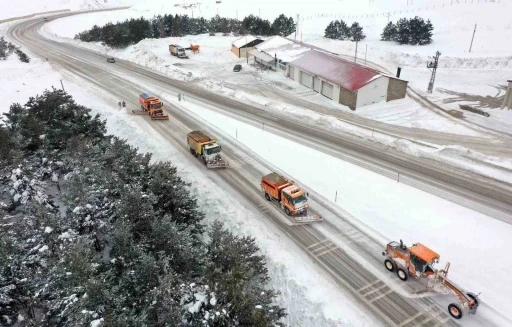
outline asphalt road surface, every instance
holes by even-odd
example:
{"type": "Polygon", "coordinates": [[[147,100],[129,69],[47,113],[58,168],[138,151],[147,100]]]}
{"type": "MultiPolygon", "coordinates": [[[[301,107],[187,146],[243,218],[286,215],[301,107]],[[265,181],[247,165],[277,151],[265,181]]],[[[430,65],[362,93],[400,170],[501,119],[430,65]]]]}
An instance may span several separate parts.
{"type": "MultiPolygon", "coordinates": [[[[179,92],[187,95],[187,100],[259,127],[264,121],[266,130],[393,178],[399,171],[401,181],[473,208],[510,223],[512,210],[511,191],[509,185],[476,175],[403,154],[376,143],[369,142],[350,135],[326,130],[285,116],[278,112],[272,112],[211,93],[190,83],[177,81],[137,65],[119,59],[114,65],[106,63],[105,56],[86,50],[46,39],[36,32],[43,24],[42,19],[33,19],[13,26],[9,31],[9,37],[15,42],[22,45],[66,71],[119,99],[127,99],[127,110],[138,109],[138,95],[143,89],[159,95],[164,93],[175,95],[179,92]]],[[[357,226],[349,217],[320,196],[310,192],[312,209],[324,216],[324,222],[308,225],[293,225],[284,213],[275,205],[265,200],[259,188],[259,182],[262,175],[275,168],[252,153],[242,145],[225,138],[222,143],[224,153],[232,168],[218,171],[206,170],[199,161],[191,157],[191,163],[202,168],[210,179],[219,184],[227,186],[226,190],[264,216],[292,240],[343,289],[347,290],[368,310],[368,314],[381,321],[384,325],[405,327],[420,326],[456,326],[460,323],[465,326],[494,326],[486,317],[497,314],[483,303],[480,310],[484,314],[464,318],[460,321],[455,321],[448,315],[446,307],[427,294],[423,296],[411,295],[417,286],[415,282],[401,283],[390,273],[388,278],[375,275],[375,269],[386,273],[380,253],[384,245],[373,239],[357,226]]],[[[186,143],[186,133],[198,128],[215,133],[215,128],[206,124],[178,104],[167,111],[172,118],[168,121],[152,121],[146,116],[133,116],[134,120],[143,128],[155,131],[181,151],[189,155],[186,143]]],[[[172,101],[163,97],[164,104],[172,101]]]]}

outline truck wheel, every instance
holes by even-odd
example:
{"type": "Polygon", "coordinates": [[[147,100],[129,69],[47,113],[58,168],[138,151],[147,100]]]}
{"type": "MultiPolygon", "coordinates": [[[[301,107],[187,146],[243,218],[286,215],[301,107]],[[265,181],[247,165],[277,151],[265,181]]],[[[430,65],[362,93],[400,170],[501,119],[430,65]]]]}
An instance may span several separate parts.
{"type": "Polygon", "coordinates": [[[196,156],[195,151],[193,148],[190,148],[190,153],[194,155],[195,156],[196,156]]]}
{"type": "Polygon", "coordinates": [[[207,162],[205,158],[203,157],[201,158],[204,165],[207,165],[207,162]]]}
{"type": "Polygon", "coordinates": [[[389,259],[386,259],[384,262],[385,266],[388,271],[393,272],[395,269],[395,265],[393,261],[389,259]]]}
{"type": "Polygon", "coordinates": [[[291,214],[290,210],[286,207],[285,206],[284,210],[287,215],[290,216],[291,214]]]}
{"type": "Polygon", "coordinates": [[[448,306],[448,310],[451,316],[456,319],[461,319],[463,315],[463,312],[460,306],[454,303],[452,303],[448,306]]]}
{"type": "Polygon", "coordinates": [[[478,306],[479,304],[477,297],[477,295],[473,294],[475,293],[469,292],[467,293],[466,293],[468,297],[472,300],[474,300],[476,305],[478,306]]]}
{"type": "Polygon", "coordinates": [[[401,268],[397,268],[397,275],[402,281],[406,281],[408,278],[408,274],[405,269],[401,268]]]}
{"type": "Polygon", "coordinates": [[[142,105],[140,106],[143,111],[145,110],[143,106],[142,105]]]}
{"type": "Polygon", "coordinates": [[[265,197],[267,201],[271,201],[271,199],[268,193],[265,193],[265,197]]]}

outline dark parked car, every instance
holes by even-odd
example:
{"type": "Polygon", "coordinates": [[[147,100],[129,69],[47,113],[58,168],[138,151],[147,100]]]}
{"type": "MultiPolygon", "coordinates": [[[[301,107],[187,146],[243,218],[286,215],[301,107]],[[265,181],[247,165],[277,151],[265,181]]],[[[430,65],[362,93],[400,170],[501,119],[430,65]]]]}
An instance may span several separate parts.
{"type": "Polygon", "coordinates": [[[240,72],[242,68],[242,65],[238,64],[234,66],[233,71],[236,72],[240,72]]]}
{"type": "Polygon", "coordinates": [[[115,63],[115,59],[113,57],[109,57],[108,59],[107,57],[107,62],[111,63],[115,63]]]}

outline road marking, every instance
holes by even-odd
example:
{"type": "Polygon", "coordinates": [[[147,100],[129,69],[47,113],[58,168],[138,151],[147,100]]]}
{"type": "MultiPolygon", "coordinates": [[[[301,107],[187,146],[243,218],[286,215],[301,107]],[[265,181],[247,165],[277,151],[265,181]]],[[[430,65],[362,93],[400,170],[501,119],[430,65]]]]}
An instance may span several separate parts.
{"type": "Polygon", "coordinates": [[[431,310],[435,307],[436,307],[436,304],[434,303],[427,307],[426,310],[423,311],[423,310],[399,324],[397,327],[401,327],[406,325],[408,324],[422,315],[429,312],[431,310]]]}
{"type": "Polygon", "coordinates": [[[361,296],[362,295],[366,297],[371,294],[375,293],[383,289],[388,286],[385,284],[384,284],[379,287],[371,290],[367,293],[361,292],[361,296]]]}
{"type": "Polygon", "coordinates": [[[337,246],[333,244],[334,246],[331,248],[330,248],[327,250],[321,253],[316,255],[318,257],[319,257],[328,253],[337,249],[337,246]]]}
{"type": "Polygon", "coordinates": [[[309,250],[314,247],[318,245],[322,244],[326,242],[330,242],[330,239],[325,239],[321,241],[313,244],[307,247],[308,251],[309,250]]]}
{"type": "Polygon", "coordinates": [[[368,300],[372,303],[390,294],[394,292],[392,289],[389,289],[389,290],[375,298],[368,300]]]}
{"type": "MultiPolygon", "coordinates": [[[[444,312],[440,310],[436,312],[432,312],[428,317],[424,319],[420,322],[414,325],[415,326],[422,326],[428,322],[429,321],[433,319],[437,320],[437,316],[438,316],[444,312]]],[[[447,319],[450,320],[450,318],[447,319]]],[[[444,325],[444,322],[443,323],[444,325]]]]}
{"type": "Polygon", "coordinates": [[[377,284],[380,282],[383,282],[380,280],[376,280],[373,282],[368,284],[357,290],[358,294],[359,293],[365,289],[377,284]]]}
{"type": "Polygon", "coordinates": [[[437,327],[443,327],[445,324],[446,323],[451,320],[453,319],[450,317],[448,317],[442,320],[434,326],[437,327]]]}

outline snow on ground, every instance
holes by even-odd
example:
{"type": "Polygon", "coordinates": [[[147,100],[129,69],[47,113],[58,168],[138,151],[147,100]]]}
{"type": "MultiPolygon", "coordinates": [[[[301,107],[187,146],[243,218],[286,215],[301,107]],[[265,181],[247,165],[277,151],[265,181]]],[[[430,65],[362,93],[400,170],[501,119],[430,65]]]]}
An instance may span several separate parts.
{"type": "MultiPolygon", "coordinates": [[[[251,68],[246,63],[246,59],[237,57],[231,53],[231,43],[238,37],[198,35],[177,38],[147,39],[122,50],[109,49],[98,43],[87,43],[71,39],[78,33],[95,25],[102,25],[110,21],[118,21],[144,14],[149,17],[153,15],[135,8],[107,13],[96,13],[81,15],[79,19],[72,17],[56,20],[44,25],[42,32],[46,36],[63,42],[67,42],[147,66],[160,71],[174,78],[198,81],[199,85],[209,87],[214,83],[229,89],[237,89],[237,96],[249,98],[259,103],[263,102],[274,107],[294,107],[285,103],[285,99],[279,98],[278,92],[285,92],[292,96],[313,103],[317,103],[330,108],[352,112],[348,107],[338,104],[311,90],[287,78],[282,74],[263,71],[253,64],[253,59],[249,60],[251,68]],[[182,45],[199,44],[201,49],[199,54],[189,54],[190,60],[183,60],[170,56],[167,45],[177,43],[182,45]],[[242,73],[232,74],[232,67],[236,64],[245,64],[242,73]]],[[[425,109],[411,99],[407,98],[403,100],[377,104],[359,109],[353,113],[393,124],[409,127],[413,127],[469,135],[479,135],[462,125],[425,109]],[[368,113],[368,109],[378,113],[374,115],[368,113]]]]}
{"type": "Polygon", "coordinates": [[[93,110],[93,114],[100,113],[107,121],[107,132],[125,139],[132,145],[144,151],[151,152],[154,160],[172,160],[183,179],[191,184],[191,193],[202,200],[198,202],[200,208],[206,215],[206,223],[219,219],[236,235],[257,236],[256,242],[267,259],[272,287],[281,293],[278,299],[279,304],[286,308],[288,315],[285,322],[290,326],[379,326],[379,323],[366,316],[365,312],[350,296],[344,293],[321,273],[315,265],[283,234],[270,227],[260,215],[254,213],[209,179],[203,169],[190,164],[191,157],[172,147],[170,143],[154,131],[142,117],[134,117],[119,109],[116,105],[117,99],[113,99],[103,92],[92,88],[79,79],[67,74],[62,75],[57,72],[47,63],[33,57],[30,64],[21,63],[13,55],[6,61],[0,61],[0,86],[0,97],[7,100],[0,104],[0,112],[7,112],[10,104],[17,102],[25,104],[29,96],[33,96],[52,86],[59,87],[62,78],[66,90],[80,103],[85,104],[93,110]]]}
{"type": "Polygon", "coordinates": [[[322,196],[331,199],[336,192],[338,205],[389,240],[403,239],[407,244],[418,242],[425,244],[440,253],[443,264],[447,261],[451,261],[450,275],[453,280],[467,289],[476,292],[482,292],[482,300],[504,315],[512,318],[508,309],[509,296],[512,292],[512,266],[507,264],[512,245],[508,240],[512,232],[512,226],[448,201],[363,169],[304,146],[292,142],[257,128],[200,107],[185,101],[184,106],[197,115],[225,132],[228,137],[235,138],[263,158],[303,183],[322,196]],[[490,272],[486,269],[474,269],[478,262],[485,262],[485,267],[501,267],[490,272]],[[315,174],[311,174],[311,167],[315,167],[315,174]]]}
{"type": "Polygon", "coordinates": [[[83,10],[96,9],[129,5],[131,0],[46,0],[42,1],[26,0],[19,0],[14,3],[9,1],[4,1],[0,2],[0,20],[4,19],[32,14],[65,9],[74,10],[83,10]]]}
{"type": "MultiPolygon", "coordinates": [[[[275,88],[323,105],[342,110],[349,110],[337,104],[278,73],[269,73],[254,65],[246,65],[246,58],[238,58],[230,52],[231,43],[238,38],[231,36],[210,36],[206,34],[176,38],[147,39],[125,49],[110,49],[98,43],[87,43],[68,38],[82,30],[84,22],[99,20],[103,23],[109,18],[104,12],[82,15],[88,19],[79,20],[78,27],[72,24],[77,21],[77,17],[69,17],[50,22],[43,27],[43,34],[59,41],[68,42],[122,59],[134,62],[161,72],[173,78],[193,82],[214,92],[263,106],[269,110],[281,110],[302,118],[307,121],[340,130],[366,138],[382,143],[413,155],[450,163],[458,167],[498,179],[512,182],[509,168],[512,163],[506,160],[500,161],[489,158],[482,161],[482,155],[460,147],[449,153],[443,150],[452,145],[431,145],[423,146],[404,140],[400,140],[342,122],[330,116],[322,115],[302,107],[291,105],[276,97],[272,89],[275,88]],[[171,56],[168,51],[168,45],[173,43],[184,44],[200,44],[200,54],[189,53],[190,59],[184,60],[171,56]],[[241,73],[232,72],[233,65],[238,63],[245,65],[241,73]]],[[[355,112],[366,117],[404,126],[451,132],[475,136],[479,134],[423,108],[409,98],[400,100],[372,105],[359,109],[355,112]]]]}

